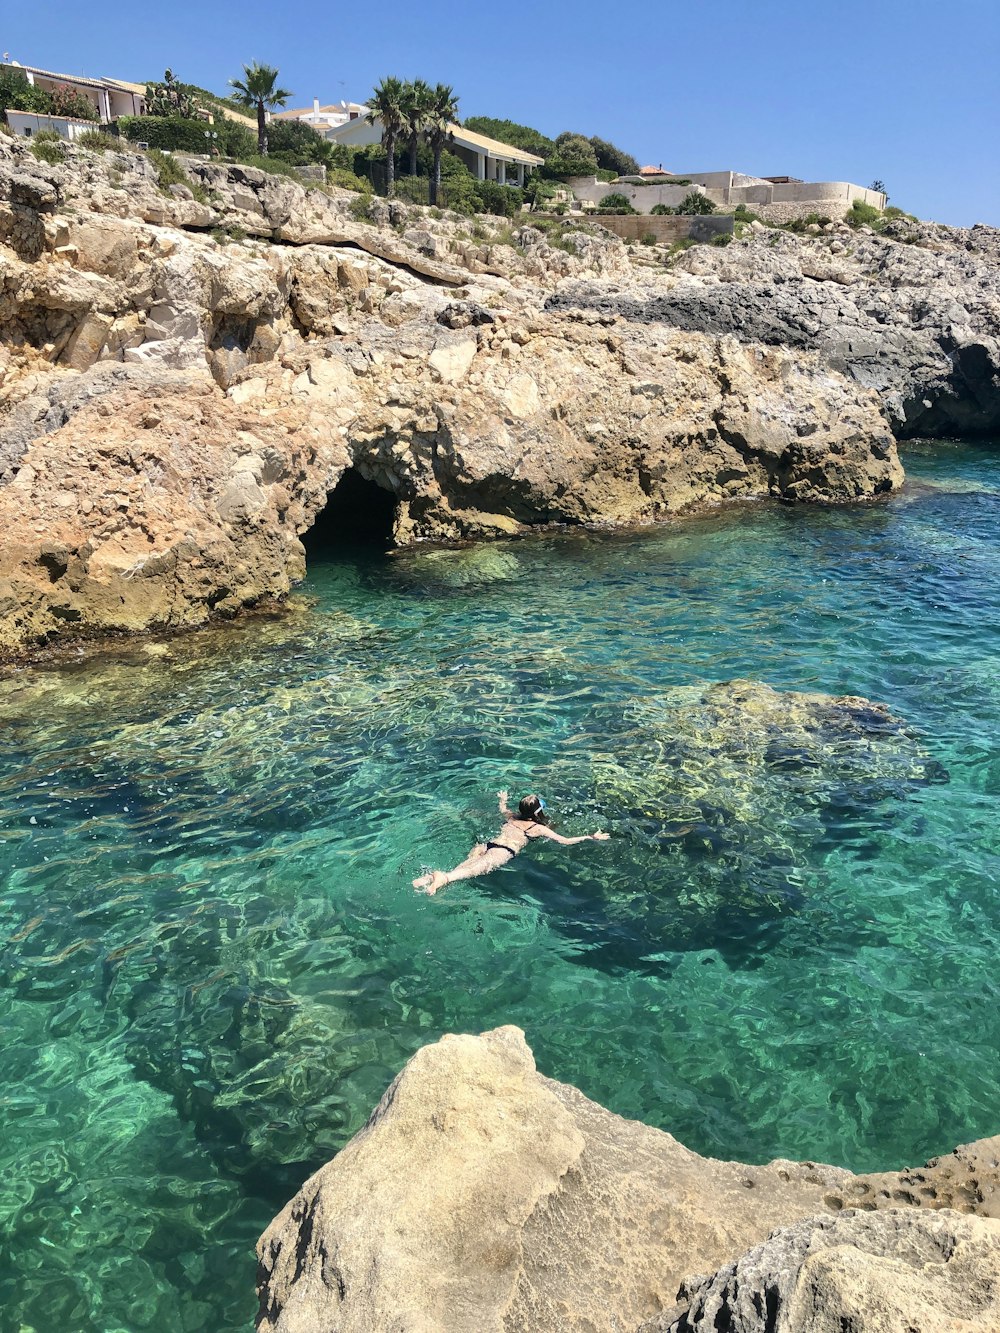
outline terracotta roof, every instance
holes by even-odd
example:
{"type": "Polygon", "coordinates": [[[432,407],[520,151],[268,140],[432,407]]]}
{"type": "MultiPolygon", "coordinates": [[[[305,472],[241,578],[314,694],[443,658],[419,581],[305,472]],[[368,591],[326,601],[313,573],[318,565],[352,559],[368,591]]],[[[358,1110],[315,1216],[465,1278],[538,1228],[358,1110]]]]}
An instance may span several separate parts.
{"type": "Polygon", "coordinates": [[[648,175],[669,176],[673,174],[658,166],[647,165],[640,168],[638,174],[642,176],[648,175]]]}

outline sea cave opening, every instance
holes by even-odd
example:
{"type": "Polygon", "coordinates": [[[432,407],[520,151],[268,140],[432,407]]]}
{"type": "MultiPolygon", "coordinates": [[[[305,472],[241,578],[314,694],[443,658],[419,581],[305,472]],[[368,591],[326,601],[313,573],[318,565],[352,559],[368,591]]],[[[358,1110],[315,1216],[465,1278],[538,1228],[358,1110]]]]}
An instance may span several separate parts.
{"type": "Polygon", "coordinates": [[[392,546],[397,506],[396,496],[375,482],[362,476],[354,467],[345,471],[309,530],[301,538],[309,561],[334,558],[341,552],[354,548],[384,550],[392,546]]]}

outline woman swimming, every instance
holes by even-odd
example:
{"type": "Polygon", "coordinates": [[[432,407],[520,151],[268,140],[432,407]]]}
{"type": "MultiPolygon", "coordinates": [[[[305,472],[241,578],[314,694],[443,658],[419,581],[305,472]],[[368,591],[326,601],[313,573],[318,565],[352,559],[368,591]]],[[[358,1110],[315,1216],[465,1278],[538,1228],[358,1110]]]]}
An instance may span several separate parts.
{"type": "Polygon", "coordinates": [[[602,830],[589,835],[566,837],[557,833],[548,826],[544,801],[536,795],[528,795],[519,802],[517,814],[507,807],[508,791],[497,792],[499,803],[499,809],[506,822],[494,839],[484,844],[477,844],[460,864],[448,872],[438,870],[422,875],[413,881],[414,888],[431,896],[448,884],[460,880],[487,874],[507,864],[527,845],[528,841],[539,837],[547,838],[563,845],[571,845],[590,840],[606,840],[611,836],[602,830]]]}

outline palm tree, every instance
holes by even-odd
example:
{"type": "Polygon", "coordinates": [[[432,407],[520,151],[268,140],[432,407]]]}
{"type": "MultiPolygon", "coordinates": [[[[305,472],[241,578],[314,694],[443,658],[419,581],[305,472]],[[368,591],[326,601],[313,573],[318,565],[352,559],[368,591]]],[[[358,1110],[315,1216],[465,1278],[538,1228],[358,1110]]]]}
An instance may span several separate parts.
{"type": "Polygon", "coordinates": [[[458,116],[458,100],[451,86],[438,84],[432,91],[424,122],[424,131],[433,153],[433,171],[430,190],[430,201],[433,206],[437,204],[441,181],[441,156],[445,144],[453,140],[453,126],[458,116]]]}
{"type": "Polygon", "coordinates": [[[417,175],[417,156],[419,135],[423,132],[428,111],[431,105],[433,93],[429,85],[422,79],[418,79],[404,85],[403,111],[409,137],[410,175],[417,175]]]}
{"type": "Polygon", "coordinates": [[[231,79],[228,84],[235,90],[234,100],[249,109],[256,110],[258,130],[258,151],[261,156],[267,156],[267,110],[279,106],[283,106],[292,95],[290,91],[275,87],[279,71],[273,67],[254,62],[243,66],[245,78],[241,80],[231,79]]]}
{"type": "Polygon", "coordinates": [[[373,91],[373,95],[365,104],[368,109],[367,121],[371,124],[382,122],[382,143],[386,150],[387,160],[387,194],[391,199],[395,192],[395,155],[397,138],[406,130],[407,122],[404,109],[406,102],[406,86],[399,78],[389,77],[383,79],[373,91]]]}

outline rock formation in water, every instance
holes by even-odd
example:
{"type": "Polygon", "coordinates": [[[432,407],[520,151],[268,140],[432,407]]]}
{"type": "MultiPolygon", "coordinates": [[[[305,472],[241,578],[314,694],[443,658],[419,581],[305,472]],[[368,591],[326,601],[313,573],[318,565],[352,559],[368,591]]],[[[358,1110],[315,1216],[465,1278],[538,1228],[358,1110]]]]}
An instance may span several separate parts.
{"type": "Polygon", "coordinates": [[[283,1333],[364,1333],[387,1328],[455,1333],[630,1333],[638,1329],[826,1330],[997,1328],[1000,1237],[1000,1138],[983,1140],[913,1171],[856,1177],[843,1169],[782,1160],[758,1167],[701,1158],[661,1131],[612,1115],[573,1088],[539,1076],[520,1029],[505,1027],[479,1037],[449,1036],[417,1053],[388,1089],[369,1121],[341,1153],[306,1182],[259,1241],[259,1329],[283,1333]],[[812,1299],[812,1322],[803,1322],[802,1309],[812,1299]],[[884,1308],[898,1321],[875,1322],[884,1308]]]}
{"type": "Polygon", "coordinates": [[[62,165],[39,163],[26,143],[0,140],[0,519],[7,533],[0,560],[0,654],[12,657],[62,637],[194,625],[287,592],[304,571],[301,537],[349,469],[392,496],[391,541],[516,534],[544,524],[644,522],[719,501],[770,495],[789,500],[849,501],[888,494],[903,476],[884,413],[911,426],[988,425],[996,412],[994,234],[935,232],[934,250],[879,238],[801,239],[770,232],[720,251],[692,250],[677,269],[635,266],[622,242],[596,229],[549,238],[536,228],[477,223],[379,201],[366,207],[345,191],[312,191],[250,168],[192,164],[192,186],[161,191],[147,157],[64,148],[62,165]],[[862,293],[867,343],[850,321],[862,293]]]}

